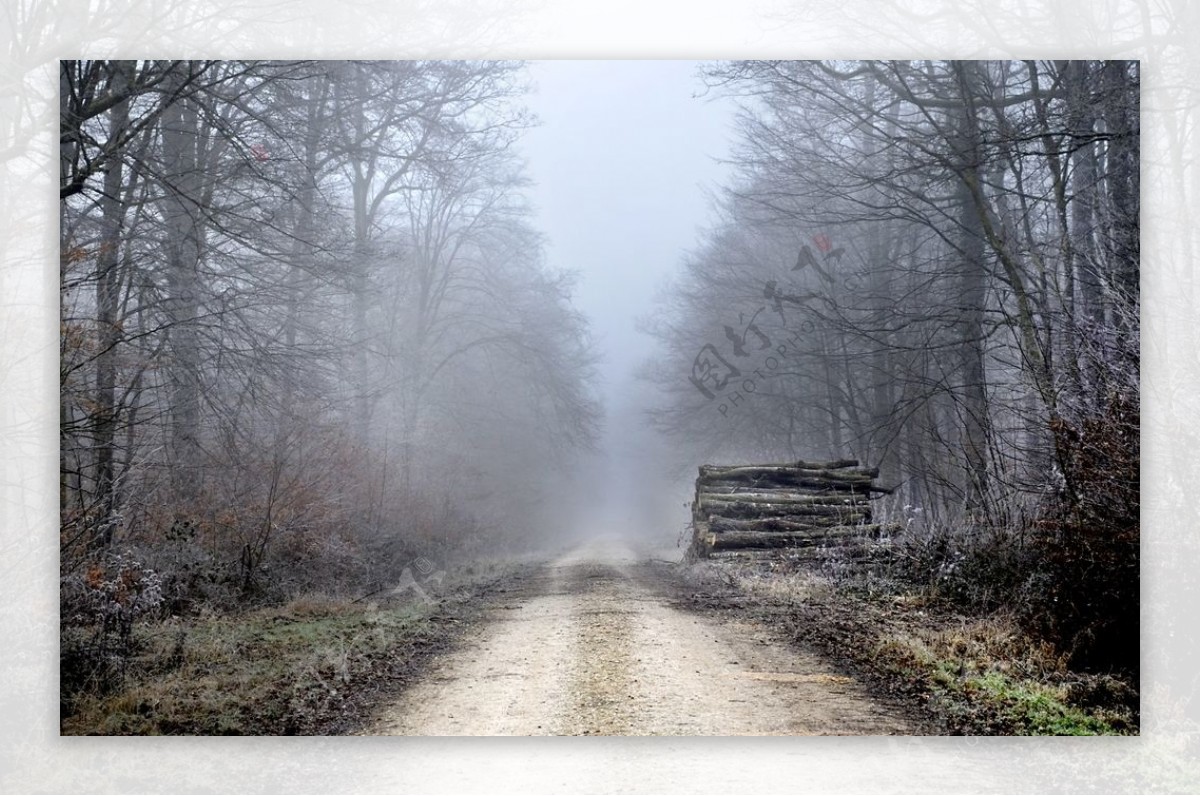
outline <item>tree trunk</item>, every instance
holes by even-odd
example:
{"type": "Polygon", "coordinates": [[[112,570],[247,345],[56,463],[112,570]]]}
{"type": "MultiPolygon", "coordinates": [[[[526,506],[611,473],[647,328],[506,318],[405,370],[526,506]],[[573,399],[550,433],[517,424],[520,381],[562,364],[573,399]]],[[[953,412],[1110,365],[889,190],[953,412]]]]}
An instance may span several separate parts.
{"type": "MultiPolygon", "coordinates": [[[[199,492],[200,356],[197,322],[200,298],[199,267],[203,232],[200,181],[198,161],[199,115],[193,99],[182,97],[168,106],[162,118],[163,184],[164,188],[163,209],[166,237],[163,243],[167,276],[167,296],[165,304],[170,330],[170,449],[173,487],[176,495],[184,502],[192,501],[199,492]]],[[[170,90],[179,93],[186,83],[191,65],[185,62],[173,71],[170,90]]]]}
{"type": "Polygon", "coordinates": [[[1069,128],[1073,167],[1071,171],[1071,227],[1068,237],[1071,255],[1068,268],[1078,289],[1078,308],[1079,320],[1094,321],[1102,320],[1104,315],[1102,285],[1099,270],[1100,260],[1095,242],[1096,194],[1098,183],[1096,148],[1093,138],[1095,134],[1095,116],[1091,93],[1091,75],[1087,61],[1071,61],[1065,63],[1069,128]]]}
{"type": "Polygon", "coordinates": [[[820,509],[845,509],[853,507],[864,507],[870,505],[867,496],[852,494],[844,496],[814,495],[786,490],[748,491],[740,487],[712,486],[705,484],[700,491],[698,496],[701,501],[711,500],[738,501],[758,501],[786,503],[802,508],[809,507],[820,509]]]}
{"type": "Polygon", "coordinates": [[[731,531],[747,532],[803,534],[816,537],[826,537],[851,534],[851,529],[865,528],[870,527],[865,520],[845,518],[824,518],[821,524],[813,524],[810,517],[780,517],[742,518],[723,516],[714,516],[708,522],[710,531],[716,533],[731,531]]]}
{"type": "Polygon", "coordinates": [[[955,123],[954,155],[959,173],[956,202],[958,207],[959,243],[957,299],[959,318],[959,370],[960,394],[958,404],[962,446],[965,457],[967,474],[966,506],[969,513],[979,515],[986,510],[988,487],[988,407],[984,358],[985,335],[983,325],[987,280],[984,237],[980,215],[984,210],[977,206],[971,186],[981,186],[982,152],[973,83],[978,79],[978,65],[973,62],[955,62],[953,66],[963,106],[955,123]]]}
{"type": "Polygon", "coordinates": [[[802,518],[803,523],[812,527],[820,527],[851,523],[864,522],[870,520],[870,511],[840,512],[824,515],[798,512],[795,507],[788,504],[721,502],[719,503],[705,503],[700,507],[701,514],[718,515],[723,517],[743,519],[761,519],[774,518],[798,521],[802,518]]]}
{"type": "Polygon", "coordinates": [[[760,478],[769,480],[773,478],[788,478],[796,476],[855,481],[870,480],[879,474],[878,468],[858,467],[858,460],[840,460],[831,462],[798,462],[782,464],[742,465],[719,466],[715,465],[702,465],[699,469],[699,473],[702,478],[760,478]]]}
{"type": "MultiPolygon", "coordinates": [[[[315,260],[315,244],[313,239],[314,207],[317,195],[317,161],[325,119],[325,106],[328,88],[327,79],[323,76],[315,76],[311,79],[318,84],[308,99],[301,178],[294,205],[295,209],[291,258],[286,290],[286,312],[284,324],[284,341],[289,357],[296,354],[300,303],[315,260]]],[[[286,423],[293,416],[297,389],[298,367],[286,367],[283,379],[283,394],[281,400],[286,423]]]]}
{"type": "Polygon", "coordinates": [[[707,540],[709,548],[714,551],[739,549],[797,548],[846,545],[877,537],[881,534],[894,531],[897,526],[874,525],[832,528],[823,532],[770,532],[736,531],[715,532],[711,528],[707,540]]]}
{"type": "MultiPolygon", "coordinates": [[[[1108,249],[1112,286],[1123,308],[1138,307],[1140,299],[1140,256],[1139,225],[1140,221],[1139,132],[1137,112],[1138,82],[1132,71],[1138,68],[1135,62],[1109,61],[1103,66],[1103,85],[1104,93],[1103,114],[1108,135],[1107,182],[1109,189],[1109,204],[1108,249]]],[[[1137,317],[1126,311],[1112,319],[1112,325],[1127,332],[1136,327],[1137,317]]]]}
{"type": "MultiPolygon", "coordinates": [[[[885,483],[899,482],[899,462],[896,423],[896,393],[895,352],[888,332],[881,332],[879,340],[872,341],[871,368],[871,419],[870,448],[865,459],[878,463],[885,483]]],[[[890,263],[897,258],[890,253],[893,247],[889,240],[894,234],[893,225],[884,219],[868,227],[867,242],[868,294],[865,298],[874,326],[882,330],[894,323],[892,299],[890,263]]],[[[872,125],[865,125],[861,128],[864,157],[867,162],[874,162],[881,157],[881,142],[896,134],[896,111],[888,112],[883,136],[878,135],[872,125]]],[[[882,206],[886,201],[878,185],[871,183],[868,200],[872,205],[882,206]]],[[[877,84],[872,80],[868,85],[866,104],[873,107],[875,103],[877,84]]]]}
{"type": "MultiPolygon", "coordinates": [[[[96,357],[95,421],[96,497],[99,510],[99,528],[95,541],[102,546],[111,545],[113,533],[112,519],[116,506],[114,467],[114,448],[116,425],[116,349],[122,336],[118,321],[121,280],[118,267],[125,213],[123,198],[123,158],[114,155],[109,161],[103,182],[103,194],[100,198],[101,224],[96,292],[98,353],[96,357]]],[[[113,61],[109,91],[118,94],[126,93],[132,82],[135,65],[134,61],[113,61]]],[[[127,99],[116,103],[109,111],[109,140],[117,140],[123,135],[129,119],[129,103],[127,99]]]]}

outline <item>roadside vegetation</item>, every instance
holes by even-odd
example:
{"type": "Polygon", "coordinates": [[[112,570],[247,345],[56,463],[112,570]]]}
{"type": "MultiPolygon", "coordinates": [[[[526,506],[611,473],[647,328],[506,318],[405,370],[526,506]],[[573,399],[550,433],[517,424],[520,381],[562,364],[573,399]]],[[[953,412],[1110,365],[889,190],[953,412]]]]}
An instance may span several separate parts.
{"type": "Polygon", "coordinates": [[[587,323],[572,304],[573,276],[548,260],[526,196],[527,179],[515,145],[530,125],[524,64],[498,61],[83,60],[60,62],[60,697],[64,732],[311,732],[326,726],[346,689],[326,685],[406,658],[446,635],[437,610],[380,604],[373,612],[363,598],[403,586],[406,600],[446,586],[435,578],[450,564],[538,546],[562,521],[541,510],[569,484],[579,456],[595,442],[601,409],[593,393],[594,359],[587,323]]]}
{"type": "Polygon", "coordinates": [[[930,733],[985,735],[1123,735],[1139,733],[1140,706],[1136,681],[1127,673],[1086,671],[1072,666],[1069,657],[1051,643],[1030,633],[1012,610],[970,611],[933,588],[880,575],[879,543],[875,541],[875,564],[851,568],[840,562],[814,568],[807,562],[745,558],[714,559],[691,566],[685,573],[694,606],[734,607],[760,617],[802,645],[818,648],[833,661],[872,684],[875,690],[915,709],[928,723],[930,733]]]}
{"type": "Polygon", "coordinates": [[[124,639],[122,648],[109,648],[103,656],[87,656],[96,646],[95,628],[73,626],[64,633],[61,733],[115,735],[258,735],[337,734],[354,731],[366,721],[379,700],[401,689],[431,654],[441,649],[476,617],[481,602],[518,576],[523,565],[510,561],[497,561],[465,567],[424,592],[384,593],[359,601],[316,595],[294,599],[284,604],[223,615],[209,611],[187,618],[173,617],[138,623],[124,639]]]}
{"type": "Polygon", "coordinates": [[[710,87],[740,104],[732,156],[736,175],[718,200],[721,211],[678,270],[648,326],[661,345],[644,373],[661,391],[651,419],[673,444],[683,467],[852,459],[873,470],[890,495],[873,505],[872,522],[900,526],[887,540],[809,560],[810,578],[832,592],[797,604],[797,631],[918,690],[954,730],[988,732],[1132,732],[1137,726],[1140,618],[1140,66],[1132,61],[724,61],[706,70],[710,87]]]}

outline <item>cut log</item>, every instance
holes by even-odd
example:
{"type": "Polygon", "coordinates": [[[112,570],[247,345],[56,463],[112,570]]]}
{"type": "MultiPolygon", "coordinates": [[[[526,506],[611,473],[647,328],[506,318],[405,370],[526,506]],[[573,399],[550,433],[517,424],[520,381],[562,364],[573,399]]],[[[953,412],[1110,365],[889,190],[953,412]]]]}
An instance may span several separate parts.
{"type": "Polygon", "coordinates": [[[853,510],[839,511],[828,514],[802,513],[796,511],[796,507],[786,504],[730,502],[711,503],[703,503],[699,509],[698,515],[702,520],[715,516],[739,519],[763,519],[770,518],[789,519],[812,526],[841,525],[868,521],[870,517],[870,510],[853,510]]]}
{"type": "Polygon", "coordinates": [[[805,476],[792,472],[767,478],[752,476],[727,476],[704,478],[700,482],[704,489],[710,489],[714,487],[749,488],[762,491],[778,489],[812,495],[839,494],[855,493],[860,494],[869,494],[874,492],[890,494],[892,489],[877,486],[868,478],[849,480],[838,480],[805,476]]]}
{"type": "Polygon", "coordinates": [[[803,460],[799,460],[793,463],[789,463],[789,466],[793,466],[802,469],[840,469],[858,467],[860,463],[857,459],[843,459],[826,462],[807,462],[803,460]]]}
{"type": "Polygon", "coordinates": [[[805,532],[795,533],[740,531],[729,531],[721,533],[710,532],[706,541],[711,550],[785,548],[826,548],[855,546],[868,537],[856,535],[835,536],[815,535],[805,532]]]}
{"type": "Polygon", "coordinates": [[[803,548],[798,548],[788,553],[786,558],[798,561],[813,562],[823,562],[833,559],[852,561],[860,561],[871,558],[871,547],[859,544],[851,545],[818,546],[803,548]]]}
{"type": "Polygon", "coordinates": [[[825,503],[819,504],[786,500],[786,496],[771,496],[765,497],[738,495],[711,496],[701,494],[700,501],[701,510],[709,513],[722,514],[724,508],[731,506],[762,506],[786,508],[788,512],[797,516],[838,516],[854,514],[871,514],[871,505],[863,501],[851,504],[833,504],[825,503]]]}
{"type": "Polygon", "coordinates": [[[854,459],[844,459],[824,462],[811,462],[800,460],[791,462],[743,465],[700,465],[700,471],[701,475],[708,471],[756,468],[793,469],[828,470],[855,468],[859,466],[859,461],[854,459]]]}
{"type": "Polygon", "coordinates": [[[838,546],[818,546],[795,548],[737,548],[714,550],[708,553],[709,557],[725,560],[744,559],[750,561],[785,561],[808,566],[818,565],[834,560],[843,561],[860,565],[870,560],[873,551],[869,546],[859,545],[840,545],[838,546]]]}
{"type": "Polygon", "coordinates": [[[747,532],[729,532],[721,534],[710,534],[708,538],[708,547],[714,551],[730,549],[756,548],[758,549],[808,547],[817,545],[822,543],[806,533],[769,533],[747,532]]]}
{"type": "Polygon", "coordinates": [[[732,530],[717,533],[711,528],[701,540],[710,550],[747,548],[808,547],[853,545],[894,532],[895,525],[872,524],[874,525],[840,526],[819,531],[785,532],[769,532],[742,530],[732,530]]]}
{"type": "Polygon", "coordinates": [[[821,526],[815,526],[810,523],[781,518],[751,519],[736,519],[714,516],[706,524],[710,532],[719,533],[747,531],[752,532],[807,534],[816,538],[832,538],[839,535],[848,536],[860,536],[869,535],[871,531],[859,532],[858,528],[870,528],[869,525],[846,524],[833,523],[821,526]]]}
{"type": "Polygon", "coordinates": [[[822,480],[853,482],[869,481],[878,476],[878,468],[861,468],[837,470],[771,466],[714,467],[706,466],[700,468],[700,479],[705,480],[755,480],[763,482],[769,482],[797,477],[822,480]]]}
{"type": "Polygon", "coordinates": [[[794,488],[764,489],[742,485],[736,486],[703,484],[696,494],[701,499],[711,498],[722,499],[756,500],[763,499],[769,502],[784,502],[803,505],[838,506],[857,505],[869,505],[871,498],[867,495],[859,493],[845,492],[834,494],[813,494],[794,488]]]}

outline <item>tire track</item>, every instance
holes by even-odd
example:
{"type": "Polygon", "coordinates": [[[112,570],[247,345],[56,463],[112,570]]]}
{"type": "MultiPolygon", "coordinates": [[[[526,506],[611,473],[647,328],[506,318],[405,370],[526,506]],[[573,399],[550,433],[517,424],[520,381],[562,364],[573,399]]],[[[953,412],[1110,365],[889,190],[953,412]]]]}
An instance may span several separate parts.
{"type": "Polygon", "coordinates": [[[494,608],[494,620],[475,630],[467,642],[434,665],[430,673],[393,704],[384,707],[366,734],[437,735],[707,735],[908,734],[916,731],[897,710],[876,701],[858,683],[835,672],[822,658],[781,644],[770,629],[750,622],[718,619],[682,612],[623,542],[608,540],[595,542],[547,565],[518,602],[494,608]]]}

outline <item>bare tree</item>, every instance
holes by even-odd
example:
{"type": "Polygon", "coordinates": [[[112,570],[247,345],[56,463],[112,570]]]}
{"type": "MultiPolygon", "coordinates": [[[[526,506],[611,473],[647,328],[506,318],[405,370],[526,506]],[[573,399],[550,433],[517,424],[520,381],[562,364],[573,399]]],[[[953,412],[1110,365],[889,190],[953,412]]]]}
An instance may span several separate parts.
{"type": "MultiPolygon", "coordinates": [[[[62,476],[64,531],[65,567],[91,554],[78,541],[145,545],[156,555],[214,556],[244,598],[285,588],[268,564],[307,544],[328,551],[328,578],[380,578],[396,557],[431,544],[457,545],[486,528],[495,533],[546,496],[538,484],[592,439],[599,414],[589,389],[592,355],[583,321],[570,307],[570,277],[547,267],[523,204],[521,167],[508,152],[525,124],[519,64],[495,62],[97,62],[64,62],[62,146],[62,476]],[[409,490],[392,488],[400,472],[417,474],[409,490]]],[[[320,559],[294,558],[294,566],[322,578],[320,559]]]]}
{"type": "Polygon", "coordinates": [[[1105,229],[1134,229],[1128,162],[1129,108],[1136,107],[1127,66],[1111,64],[884,62],[740,62],[713,67],[711,81],[744,98],[738,159],[742,175],[725,200],[730,217],[693,264],[659,333],[672,347],[674,380],[701,365],[710,373],[721,363],[704,363],[694,352],[711,342],[735,370],[741,353],[719,347],[721,323],[734,327],[765,305],[778,326],[756,325],[770,339],[792,332],[791,364],[754,381],[754,397],[727,386],[726,401],[695,396],[666,405],[657,418],[667,429],[753,447],[746,423],[777,441],[768,448],[789,453],[796,447],[795,422],[808,414],[798,446],[818,455],[830,446],[844,448],[904,478],[900,499],[963,509],[982,521],[1002,521],[1021,492],[1042,493],[1056,481],[1050,467],[1063,468],[1050,432],[1074,367],[1072,349],[1097,336],[1112,339],[1097,327],[1085,333],[1076,309],[1096,304],[1099,285],[1115,286],[1121,271],[1126,287],[1104,295],[1129,295],[1132,246],[1114,237],[1106,252],[1095,236],[1093,219],[1101,207],[1120,207],[1123,221],[1105,229]],[[1108,177],[1096,172],[1112,150],[1119,177],[1118,202],[1101,202],[1108,177]],[[1117,96],[1109,112],[1116,135],[1098,131],[1103,114],[1104,73],[1117,96]],[[736,254],[719,241],[743,239],[736,254]],[[791,268],[783,249],[801,253],[791,268]],[[772,299],[751,292],[764,285],[772,299]],[[794,406],[820,406],[820,415],[794,406]]]}

